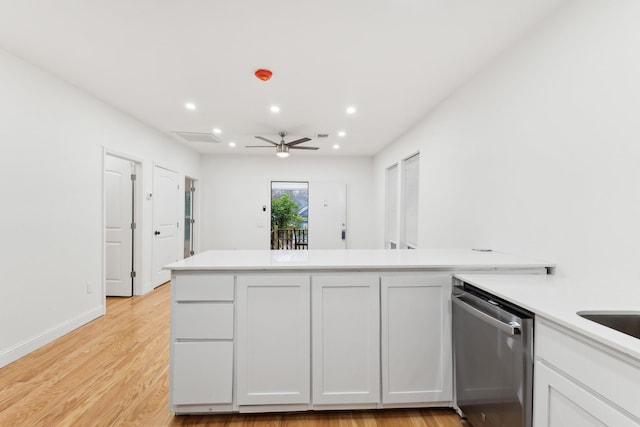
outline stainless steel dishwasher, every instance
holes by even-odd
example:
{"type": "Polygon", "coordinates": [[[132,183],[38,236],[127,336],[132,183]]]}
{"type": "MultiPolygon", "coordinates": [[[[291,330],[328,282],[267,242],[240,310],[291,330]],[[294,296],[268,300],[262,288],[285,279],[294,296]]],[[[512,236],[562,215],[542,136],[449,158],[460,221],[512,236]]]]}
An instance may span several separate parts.
{"type": "Polygon", "coordinates": [[[455,387],[457,406],[470,424],[474,427],[532,427],[533,363],[533,340],[534,314],[498,298],[456,278],[453,285],[452,306],[454,346],[454,363],[455,387]]]}

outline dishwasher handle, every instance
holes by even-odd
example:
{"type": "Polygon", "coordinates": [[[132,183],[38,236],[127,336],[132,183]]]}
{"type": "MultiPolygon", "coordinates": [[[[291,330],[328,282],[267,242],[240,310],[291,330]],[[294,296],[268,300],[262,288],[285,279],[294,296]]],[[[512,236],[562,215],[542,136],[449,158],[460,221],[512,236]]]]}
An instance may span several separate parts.
{"type": "Polygon", "coordinates": [[[496,328],[512,336],[521,334],[521,325],[515,322],[505,323],[498,319],[478,309],[463,301],[458,297],[454,296],[451,302],[475,317],[496,328]]]}

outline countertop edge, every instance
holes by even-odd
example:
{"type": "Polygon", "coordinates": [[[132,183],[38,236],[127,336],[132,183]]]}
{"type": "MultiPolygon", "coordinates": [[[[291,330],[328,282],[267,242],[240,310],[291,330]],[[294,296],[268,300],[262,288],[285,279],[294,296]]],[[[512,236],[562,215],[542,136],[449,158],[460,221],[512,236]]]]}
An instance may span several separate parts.
{"type": "Polygon", "coordinates": [[[410,270],[417,271],[449,271],[453,272],[476,271],[515,270],[551,268],[555,266],[548,263],[532,264],[524,263],[522,264],[509,264],[475,265],[467,264],[463,265],[441,264],[394,265],[297,265],[275,266],[192,266],[167,266],[163,267],[164,270],[177,271],[240,271],[245,272],[258,271],[263,272],[268,271],[272,272],[281,271],[344,271],[348,270],[357,271],[370,271],[387,270],[406,271],[410,270]]]}

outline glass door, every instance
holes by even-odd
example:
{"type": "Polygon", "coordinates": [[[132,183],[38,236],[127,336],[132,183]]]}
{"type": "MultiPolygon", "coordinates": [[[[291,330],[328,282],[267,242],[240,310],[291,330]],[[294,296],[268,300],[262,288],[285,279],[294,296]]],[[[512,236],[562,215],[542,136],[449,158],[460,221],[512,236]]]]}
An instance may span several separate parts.
{"type": "Polygon", "coordinates": [[[301,250],[308,249],[308,220],[309,198],[309,183],[305,182],[271,181],[271,249],[280,250],[301,250]]]}
{"type": "Polygon", "coordinates": [[[185,193],[184,240],[184,259],[194,254],[194,231],[195,219],[193,218],[194,204],[194,192],[195,194],[194,180],[193,180],[185,176],[185,193]]]}

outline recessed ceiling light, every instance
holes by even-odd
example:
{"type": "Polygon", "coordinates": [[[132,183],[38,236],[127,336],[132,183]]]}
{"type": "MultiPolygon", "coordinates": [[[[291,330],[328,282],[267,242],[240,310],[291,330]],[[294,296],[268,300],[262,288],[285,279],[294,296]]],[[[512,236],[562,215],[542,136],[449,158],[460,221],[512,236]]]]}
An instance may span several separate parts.
{"type": "Polygon", "coordinates": [[[270,108],[270,110],[272,113],[276,113],[280,112],[280,107],[276,105],[272,105],[270,108]]]}
{"type": "Polygon", "coordinates": [[[218,134],[222,133],[221,132],[221,129],[219,128],[214,128],[213,131],[213,133],[218,134]]]}
{"type": "Polygon", "coordinates": [[[234,142],[230,142],[228,143],[229,147],[236,147],[236,143],[234,142]]]}
{"type": "Polygon", "coordinates": [[[340,145],[338,144],[334,144],[333,146],[333,150],[334,149],[336,150],[340,148],[340,145]]]}
{"type": "Polygon", "coordinates": [[[344,131],[339,131],[338,134],[339,137],[343,137],[346,136],[346,132],[344,131]]]}
{"type": "Polygon", "coordinates": [[[357,109],[353,106],[349,106],[348,108],[347,106],[346,113],[351,115],[354,114],[355,114],[356,110],[357,109]]]}
{"type": "Polygon", "coordinates": [[[197,107],[196,106],[193,102],[188,102],[184,105],[186,109],[192,111],[196,110],[197,107]]]}

